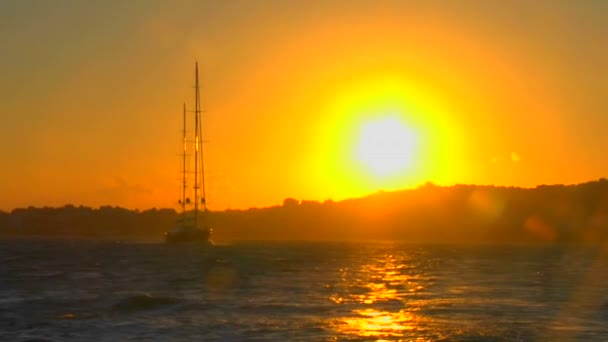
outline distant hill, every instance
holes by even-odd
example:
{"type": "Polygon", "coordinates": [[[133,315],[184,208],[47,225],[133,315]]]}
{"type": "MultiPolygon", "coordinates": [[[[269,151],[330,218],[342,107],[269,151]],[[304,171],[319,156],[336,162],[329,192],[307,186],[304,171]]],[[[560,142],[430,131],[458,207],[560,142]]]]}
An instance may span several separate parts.
{"type": "MultiPolygon", "coordinates": [[[[608,240],[608,181],[601,179],[597,181],[574,185],[542,185],[532,189],[468,185],[441,187],[429,183],[416,189],[391,192],[379,192],[365,197],[337,202],[299,201],[288,197],[281,206],[210,212],[209,219],[214,231],[213,238],[218,241],[245,240],[393,240],[419,242],[506,243],[548,243],[571,242],[596,244],[608,240]]],[[[163,232],[173,227],[179,214],[173,209],[152,209],[144,211],[133,211],[123,208],[106,206],[95,208],[67,205],[59,208],[42,208],[28,207],[0,213],[0,236],[47,236],[132,239],[161,239],[163,232]]]]}

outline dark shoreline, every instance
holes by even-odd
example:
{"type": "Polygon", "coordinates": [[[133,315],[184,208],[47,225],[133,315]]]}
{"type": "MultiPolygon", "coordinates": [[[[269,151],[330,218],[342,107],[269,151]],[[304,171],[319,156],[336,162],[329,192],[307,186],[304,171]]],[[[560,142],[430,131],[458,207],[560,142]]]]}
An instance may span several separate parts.
{"type": "MultiPolygon", "coordinates": [[[[383,241],[469,243],[597,244],[608,240],[608,180],[601,180],[574,185],[544,185],[531,189],[508,187],[461,185],[441,187],[429,183],[417,189],[389,192],[379,192],[365,197],[337,202],[299,201],[288,197],[281,206],[240,210],[210,211],[206,217],[213,230],[212,239],[219,241],[273,240],[332,241],[383,241]]],[[[100,240],[161,241],[164,233],[175,225],[179,215],[174,209],[151,209],[143,211],[134,211],[118,207],[104,206],[97,208],[68,205],[58,208],[39,208],[33,207],[14,209],[10,213],[0,211],[0,238],[70,238],[100,240]]]]}

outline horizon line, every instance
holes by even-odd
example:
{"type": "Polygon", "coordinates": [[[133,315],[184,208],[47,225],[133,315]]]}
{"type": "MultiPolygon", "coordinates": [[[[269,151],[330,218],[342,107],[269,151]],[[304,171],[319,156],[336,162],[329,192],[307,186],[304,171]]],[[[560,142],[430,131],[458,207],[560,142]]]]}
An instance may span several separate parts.
{"type": "MultiPolygon", "coordinates": [[[[414,187],[391,190],[386,190],[380,189],[358,197],[353,197],[336,200],[329,198],[323,200],[303,199],[299,200],[290,196],[284,197],[283,201],[287,199],[292,199],[297,200],[299,205],[303,202],[316,202],[320,204],[327,202],[332,202],[337,203],[350,200],[361,199],[378,194],[385,193],[393,193],[420,190],[430,186],[440,188],[450,188],[459,186],[476,187],[489,187],[500,188],[523,189],[536,189],[540,187],[551,186],[577,186],[592,183],[599,183],[608,181],[604,176],[600,178],[576,183],[565,183],[539,184],[532,186],[504,185],[488,184],[475,184],[457,183],[449,185],[438,185],[431,181],[427,181],[414,187]]],[[[94,210],[98,210],[105,207],[117,208],[137,212],[141,212],[151,210],[175,210],[175,207],[150,207],[146,208],[128,207],[124,207],[119,205],[103,204],[95,206],[91,206],[82,204],[66,203],[62,205],[54,206],[45,205],[41,206],[30,205],[13,207],[9,209],[0,208],[0,212],[9,213],[15,210],[36,208],[34,209],[50,209],[61,208],[71,206],[78,208],[89,208],[94,210]]],[[[234,211],[244,211],[254,209],[263,209],[283,206],[282,202],[274,205],[257,207],[258,206],[251,206],[247,208],[233,208],[227,207],[223,209],[213,210],[207,210],[218,212],[233,210],[234,211]]]]}

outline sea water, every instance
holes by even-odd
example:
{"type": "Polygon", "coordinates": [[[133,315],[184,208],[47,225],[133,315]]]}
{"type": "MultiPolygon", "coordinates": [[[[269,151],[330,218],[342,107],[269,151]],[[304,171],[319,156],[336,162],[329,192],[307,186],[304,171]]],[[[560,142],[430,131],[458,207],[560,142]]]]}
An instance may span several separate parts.
{"type": "Polygon", "coordinates": [[[175,246],[158,243],[106,242],[79,240],[2,240],[0,244],[0,341],[11,341],[382,341],[608,341],[608,250],[602,248],[560,245],[522,246],[419,245],[403,243],[251,242],[215,246],[212,250],[191,246],[175,246]]]}

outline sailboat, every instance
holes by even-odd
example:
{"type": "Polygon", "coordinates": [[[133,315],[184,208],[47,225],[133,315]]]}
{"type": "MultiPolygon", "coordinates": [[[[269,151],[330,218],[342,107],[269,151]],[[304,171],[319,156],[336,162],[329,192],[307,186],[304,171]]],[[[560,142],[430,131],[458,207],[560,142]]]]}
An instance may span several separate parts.
{"type": "Polygon", "coordinates": [[[194,209],[190,212],[186,211],[186,206],[191,203],[187,195],[186,158],[187,145],[188,145],[186,130],[186,106],[184,103],[183,112],[183,144],[182,167],[182,192],[180,201],[181,207],[181,213],[176,226],[172,230],[165,232],[165,241],[168,243],[181,243],[190,242],[201,243],[205,245],[211,245],[210,237],[212,229],[208,227],[207,216],[208,214],[206,202],[202,139],[202,124],[198,68],[198,64],[196,61],[195,66],[195,99],[194,122],[195,126],[194,135],[194,184],[193,188],[194,194],[194,209]]]}

